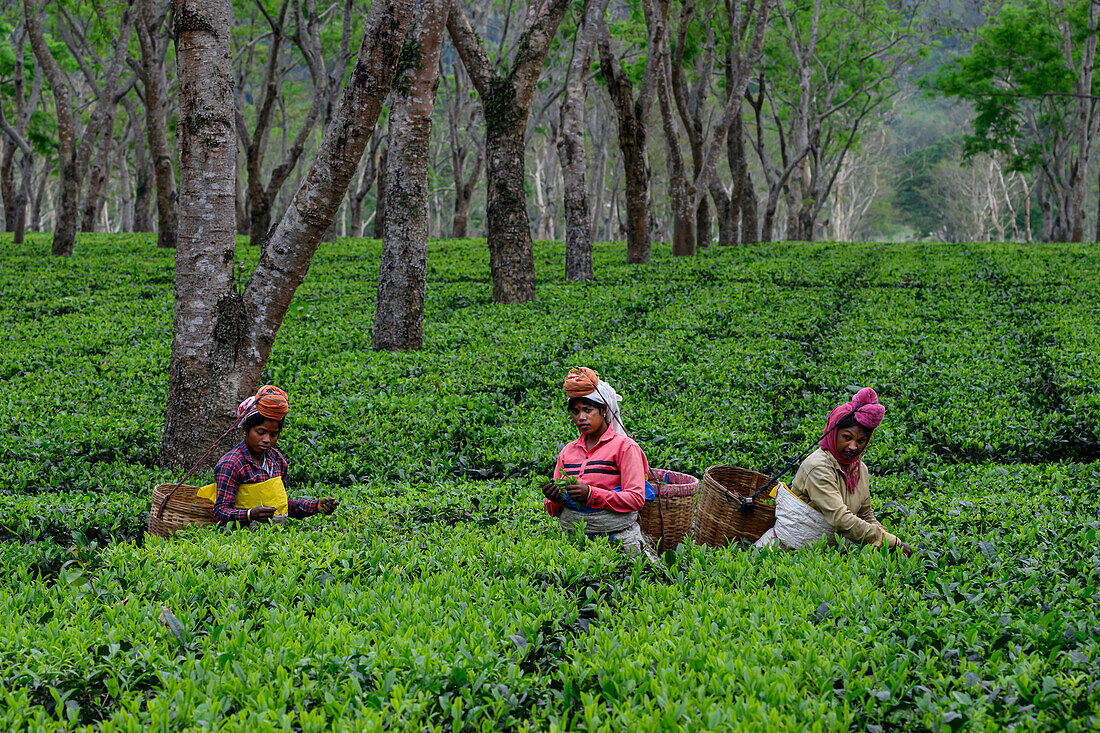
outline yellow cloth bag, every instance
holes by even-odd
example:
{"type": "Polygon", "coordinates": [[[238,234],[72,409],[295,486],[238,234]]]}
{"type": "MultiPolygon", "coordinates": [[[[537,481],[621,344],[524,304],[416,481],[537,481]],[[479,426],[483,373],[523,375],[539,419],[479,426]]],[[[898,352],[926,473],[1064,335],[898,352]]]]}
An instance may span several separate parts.
{"type": "MultiPolygon", "coordinates": [[[[239,485],[235,499],[234,508],[249,509],[262,505],[275,507],[275,515],[288,515],[288,497],[281,475],[262,482],[239,485]]],[[[209,484],[198,489],[196,495],[214,502],[217,494],[216,484],[209,484]]]]}

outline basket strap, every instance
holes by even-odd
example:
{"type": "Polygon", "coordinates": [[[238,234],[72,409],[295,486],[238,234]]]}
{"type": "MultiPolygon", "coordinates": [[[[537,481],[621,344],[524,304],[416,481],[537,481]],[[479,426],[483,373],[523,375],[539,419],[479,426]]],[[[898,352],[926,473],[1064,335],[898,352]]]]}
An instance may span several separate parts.
{"type": "Polygon", "coordinates": [[[162,519],[168,502],[174,494],[183,484],[204,462],[210,454],[231,431],[237,427],[238,420],[234,420],[228,429],[219,436],[211,446],[164,498],[161,503],[157,513],[157,520],[162,519]]]}
{"type": "MultiPolygon", "coordinates": [[[[755,492],[748,497],[753,500],[760,494],[763,493],[778,483],[779,480],[793,467],[801,464],[805,457],[817,447],[817,443],[813,444],[794,459],[789,462],[776,474],[772,477],[755,492]]],[[[826,437],[830,433],[836,430],[837,426],[845,419],[856,413],[861,408],[857,407],[849,412],[849,414],[836,422],[833,427],[828,429],[822,434],[822,438],[826,437]]],[[[748,502],[742,501],[742,506],[748,502]]]]}

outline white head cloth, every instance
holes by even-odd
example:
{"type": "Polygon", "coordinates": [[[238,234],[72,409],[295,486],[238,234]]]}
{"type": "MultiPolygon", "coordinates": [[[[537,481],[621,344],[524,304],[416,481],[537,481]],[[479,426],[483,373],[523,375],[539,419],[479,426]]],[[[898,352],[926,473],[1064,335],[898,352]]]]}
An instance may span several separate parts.
{"type": "Polygon", "coordinates": [[[607,406],[607,420],[612,428],[621,435],[628,436],[621,417],[620,404],[622,398],[610,384],[600,378],[596,390],[582,397],[607,406]]]}

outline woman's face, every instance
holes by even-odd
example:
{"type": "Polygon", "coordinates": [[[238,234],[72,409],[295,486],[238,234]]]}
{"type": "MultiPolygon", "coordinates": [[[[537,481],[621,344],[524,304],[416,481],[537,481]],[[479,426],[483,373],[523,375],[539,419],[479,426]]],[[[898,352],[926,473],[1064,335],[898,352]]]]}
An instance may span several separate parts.
{"type": "Polygon", "coordinates": [[[268,419],[253,427],[245,433],[245,444],[253,454],[264,455],[274,446],[278,439],[280,432],[280,425],[278,421],[268,419]]]}
{"type": "Polygon", "coordinates": [[[583,403],[579,403],[570,409],[573,421],[579,432],[583,435],[597,435],[601,434],[605,426],[605,421],[601,409],[583,403]]]}
{"type": "Polygon", "coordinates": [[[867,446],[870,438],[870,432],[860,425],[838,430],[836,434],[836,449],[841,458],[848,460],[857,458],[867,446]]]}

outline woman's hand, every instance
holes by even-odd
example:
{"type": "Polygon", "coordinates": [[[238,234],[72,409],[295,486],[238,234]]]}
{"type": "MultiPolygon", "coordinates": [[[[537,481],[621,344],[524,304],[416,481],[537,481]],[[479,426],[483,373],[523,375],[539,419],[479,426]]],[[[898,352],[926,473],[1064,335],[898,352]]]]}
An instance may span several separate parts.
{"type": "Polygon", "coordinates": [[[318,501],[318,507],[319,511],[327,515],[331,514],[335,511],[339,504],[338,500],[332,497],[326,497],[318,501]]]}
{"type": "Polygon", "coordinates": [[[552,502],[557,503],[563,503],[563,497],[559,488],[552,482],[548,482],[542,486],[542,491],[545,497],[552,502]]]}
{"type": "Polygon", "coordinates": [[[916,551],[910,546],[899,539],[898,539],[896,544],[891,546],[892,551],[903,553],[906,557],[912,556],[916,551]]]}
{"type": "Polygon", "coordinates": [[[251,522],[268,522],[275,514],[275,508],[271,506],[260,505],[249,509],[247,515],[251,522]]]}
{"type": "Polygon", "coordinates": [[[576,484],[568,487],[567,492],[570,499],[582,505],[587,503],[591,490],[589,486],[584,484],[576,484]]]}

